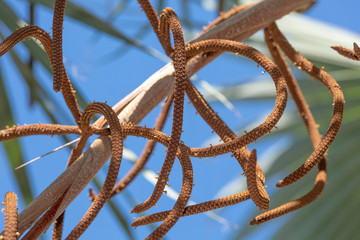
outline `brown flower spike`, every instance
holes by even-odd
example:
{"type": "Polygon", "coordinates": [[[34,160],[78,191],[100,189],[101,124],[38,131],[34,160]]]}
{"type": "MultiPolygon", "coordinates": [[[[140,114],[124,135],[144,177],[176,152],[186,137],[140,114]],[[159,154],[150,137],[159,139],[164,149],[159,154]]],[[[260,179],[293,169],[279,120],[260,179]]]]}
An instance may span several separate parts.
{"type": "Polygon", "coordinates": [[[12,192],[8,192],[5,196],[5,204],[4,202],[5,208],[5,225],[4,234],[2,237],[0,234],[0,239],[13,240],[14,240],[18,239],[20,235],[18,231],[18,224],[17,203],[17,198],[16,194],[12,192]]]}
{"type": "Polygon", "coordinates": [[[358,45],[354,42],[353,45],[353,50],[345,48],[346,47],[338,46],[331,46],[331,48],[335,50],[341,55],[350,59],[360,61],[360,49],[358,45]]]}

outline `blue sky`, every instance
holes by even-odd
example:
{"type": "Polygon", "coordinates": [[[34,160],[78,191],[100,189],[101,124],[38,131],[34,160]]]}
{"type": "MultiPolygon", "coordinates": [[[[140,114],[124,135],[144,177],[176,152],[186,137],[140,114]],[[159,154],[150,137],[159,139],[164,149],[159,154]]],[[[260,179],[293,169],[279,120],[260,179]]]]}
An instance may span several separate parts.
{"type": "MultiPolygon", "coordinates": [[[[131,48],[123,54],[117,54],[117,50],[124,46],[119,40],[104,34],[100,34],[69,18],[65,18],[63,39],[65,64],[73,82],[81,88],[89,101],[107,101],[109,105],[113,105],[133,90],[152,74],[163,66],[164,62],[137,49],[131,48]]],[[[241,224],[246,224],[253,218],[249,214],[256,208],[251,201],[224,209],[221,215],[231,225],[225,225],[211,219],[204,214],[182,218],[167,235],[168,239],[198,238],[215,239],[228,239],[241,224]]],[[[213,159],[193,160],[195,186],[191,200],[198,202],[210,200],[228,182],[240,176],[242,172],[235,160],[229,154],[213,159]]],[[[17,122],[21,124],[43,122],[49,122],[39,106],[29,107],[29,97],[20,75],[15,70],[9,56],[4,55],[0,61],[6,80],[6,86],[13,105],[17,122]]],[[[340,2],[333,0],[322,1],[317,3],[306,15],[355,32],[360,33],[360,27],[356,18],[360,2],[353,0],[340,2]]],[[[255,65],[241,60],[236,62],[224,56],[200,72],[198,76],[215,85],[228,85],[238,81],[246,81],[245,77],[232,70],[241,66],[241,72],[247,77],[257,71],[256,75],[262,75],[255,65]]],[[[61,150],[27,167],[34,189],[34,195],[38,195],[48,185],[65,169],[69,150],[61,150]]],[[[236,102],[235,105],[244,117],[239,118],[220,104],[212,105],[232,128],[236,129],[247,124],[258,117],[258,113],[273,108],[271,103],[258,104],[260,103],[236,102]]],[[[202,121],[191,105],[185,104],[184,129],[183,141],[190,146],[200,146],[213,136],[209,127],[203,127],[202,121]]],[[[107,206],[106,205],[90,228],[83,235],[82,239],[96,239],[100,237],[108,239],[123,238],[124,232],[119,228],[107,206]]],[[[59,137],[37,136],[24,138],[21,141],[26,161],[43,154],[63,144],[59,137]]],[[[125,14],[116,18],[113,23],[116,28],[130,35],[134,34],[139,25],[145,24],[145,16],[136,3],[130,3],[125,14]]],[[[65,236],[75,226],[90,205],[86,189],[69,208],[67,212],[65,226],[65,236]]],[[[9,191],[19,192],[4,155],[4,149],[0,147],[0,199],[9,191]]],[[[126,193],[134,198],[138,203],[146,200],[153,190],[153,186],[140,175],[126,193]]],[[[118,1],[79,0],[75,1],[91,10],[98,16],[105,18],[111,5],[118,1]]],[[[215,13],[201,10],[198,0],[193,2],[190,14],[197,23],[206,24],[215,18],[215,13]]],[[[36,10],[36,25],[50,32],[52,13],[46,8],[39,6],[36,10]]],[[[147,167],[155,171],[159,170],[165,155],[163,146],[158,146],[147,167]]],[[[130,222],[134,216],[128,213],[132,207],[123,195],[115,198],[116,203],[130,222]]],[[[125,145],[139,155],[146,141],[129,136],[125,145]]],[[[4,0],[26,19],[27,1],[19,0],[15,1],[4,0]]],[[[171,186],[178,191],[181,180],[180,167],[176,162],[170,181],[171,186]]],[[[154,34],[150,31],[142,41],[144,45],[154,48],[162,52],[154,34]]],[[[159,207],[148,212],[149,213],[170,209],[174,202],[164,195],[159,202],[159,207]]],[[[36,72],[45,86],[51,89],[51,77],[40,67],[36,66],[36,72]]],[[[136,239],[143,239],[152,231],[147,227],[140,227],[134,232],[136,239]]],[[[141,123],[150,126],[154,124],[154,119],[159,111],[158,107],[141,123]]],[[[165,1],[165,5],[173,7],[181,15],[180,1],[165,1]]],[[[120,171],[120,178],[133,165],[124,159],[120,171]]],[[[266,229],[275,229],[287,218],[282,218],[266,229]]],[[[50,93],[62,103],[61,94],[52,92],[50,93]]],[[[268,239],[269,233],[259,232],[259,236],[264,239],[268,239]]],[[[16,48],[22,56],[26,56],[24,49],[20,46],[16,48]]],[[[261,143],[257,147],[260,154],[268,144],[264,143],[261,149],[261,143]]],[[[98,174],[100,179],[104,179],[106,168],[98,174]]],[[[171,125],[169,120],[164,131],[169,132],[171,125]]],[[[4,218],[0,215],[0,226],[4,226],[4,218]]],[[[19,211],[24,208],[24,204],[20,201],[19,211]]],[[[277,180],[270,180],[269,187],[277,180]]],[[[46,234],[46,240],[51,235],[46,234]]]]}

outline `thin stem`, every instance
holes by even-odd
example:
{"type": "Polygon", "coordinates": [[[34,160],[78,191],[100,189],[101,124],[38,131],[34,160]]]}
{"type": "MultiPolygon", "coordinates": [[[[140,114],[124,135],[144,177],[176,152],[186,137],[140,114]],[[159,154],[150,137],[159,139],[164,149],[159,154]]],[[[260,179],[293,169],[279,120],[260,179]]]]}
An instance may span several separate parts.
{"type": "Polygon", "coordinates": [[[71,134],[75,134],[80,135],[81,133],[78,127],[76,126],[70,126],[55,124],[44,124],[41,123],[37,124],[32,124],[20,126],[13,126],[13,127],[2,130],[0,130],[0,142],[2,141],[6,141],[17,138],[34,135],[52,135],[50,136],[56,135],[71,134]]]}
{"type": "Polygon", "coordinates": [[[62,40],[62,36],[64,16],[66,0],[56,0],[54,6],[53,23],[52,27],[53,33],[52,50],[52,54],[53,58],[52,57],[53,77],[53,87],[56,92],[60,91],[62,87],[63,83],[63,77],[64,67],[63,63],[62,40]]]}
{"type": "MultiPolygon", "coordinates": [[[[228,206],[234,205],[247,200],[250,199],[250,195],[247,189],[239,193],[217,199],[193,205],[187,206],[183,212],[182,217],[187,216],[193,215],[213,210],[221,208],[228,206]]],[[[169,215],[170,211],[165,211],[163,212],[156,213],[136,219],[135,219],[131,226],[135,227],[145,225],[157,222],[162,221],[169,215]]]]}

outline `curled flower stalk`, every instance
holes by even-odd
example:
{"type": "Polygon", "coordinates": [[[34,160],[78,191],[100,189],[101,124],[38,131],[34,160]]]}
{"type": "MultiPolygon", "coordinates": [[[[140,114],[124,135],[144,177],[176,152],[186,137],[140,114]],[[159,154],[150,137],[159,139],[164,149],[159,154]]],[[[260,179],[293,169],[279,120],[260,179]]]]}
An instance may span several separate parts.
{"type": "Polygon", "coordinates": [[[278,41],[280,47],[289,58],[293,62],[303,70],[313,77],[319,80],[329,89],[333,99],[333,115],[328,129],[324,136],[311,155],[305,162],[305,163],[292,173],[276,184],[279,187],[283,187],[291,184],[297,181],[307,174],[316,164],[318,164],[329,147],[334,140],[340,128],[343,115],[345,101],[343,94],[339,85],[328,73],[323,70],[318,68],[293,49],[286,39],[279,30],[275,24],[269,25],[269,28],[273,33],[273,37],[278,41]]]}
{"type": "MultiPolygon", "coordinates": [[[[171,140],[164,162],[163,166],[160,172],[159,177],[152,195],[143,203],[138,205],[130,211],[133,213],[137,213],[145,211],[156,204],[163,192],[175,159],[176,152],[178,147],[182,132],[183,116],[183,110],[186,82],[187,76],[185,70],[186,63],[185,46],[181,25],[175,12],[170,8],[165,8],[161,14],[160,29],[167,29],[167,34],[170,34],[168,29],[171,28],[173,35],[175,48],[174,53],[174,58],[173,62],[175,70],[174,102],[173,119],[173,124],[171,134],[171,140]]],[[[168,37],[168,44],[170,44],[168,37]]]]}

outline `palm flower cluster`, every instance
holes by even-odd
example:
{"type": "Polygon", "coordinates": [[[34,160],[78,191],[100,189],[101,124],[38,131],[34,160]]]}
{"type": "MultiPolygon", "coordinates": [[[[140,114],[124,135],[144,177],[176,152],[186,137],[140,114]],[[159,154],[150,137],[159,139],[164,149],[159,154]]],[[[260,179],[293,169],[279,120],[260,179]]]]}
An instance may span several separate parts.
{"type": "MultiPolygon", "coordinates": [[[[193,41],[185,43],[180,22],[174,10],[170,8],[163,9],[159,16],[148,0],[138,0],[166,54],[172,59],[175,81],[154,127],[150,128],[138,126],[136,120],[117,118],[132,99],[121,102],[113,107],[101,102],[89,103],[85,109],[80,109],[69,78],[63,63],[62,44],[62,32],[66,0],[55,0],[52,37],[42,29],[36,26],[26,26],[15,31],[0,44],[0,57],[22,40],[32,37],[40,41],[49,57],[53,70],[53,90],[61,93],[77,125],[69,126],[54,124],[32,124],[8,127],[0,131],[0,142],[31,135],[53,135],[76,134],[81,137],[70,155],[66,171],[59,177],[25,209],[18,216],[16,194],[9,192],[5,198],[5,228],[0,239],[17,239],[27,231],[22,239],[36,239],[54,223],[53,239],[61,239],[65,210],[109,158],[109,154],[96,153],[90,149],[83,153],[88,138],[94,134],[102,136],[92,146],[111,152],[111,160],[105,181],[99,193],[91,192],[92,204],[79,223],[75,226],[66,239],[78,239],[90,225],[106,202],[127,187],[143,168],[150,156],[157,142],[167,147],[166,156],[153,192],[147,200],[131,209],[131,213],[141,213],[156,205],[163,193],[168,181],[175,159],[179,160],[182,170],[182,188],[172,210],[155,213],[135,219],[131,226],[135,227],[157,222],[163,221],[146,239],[160,239],[175,225],[179,218],[233,205],[251,199],[258,208],[266,211],[255,217],[249,224],[260,224],[301,208],[310,203],[320,196],[326,183],[326,152],[338,133],[341,124],[345,100],[339,85],[327,72],[315,66],[295,50],[278,28],[274,20],[280,16],[270,18],[246,32],[229,27],[226,32],[221,32],[220,26],[225,23],[237,21],[244,14],[254,14],[257,10],[268,7],[272,11],[277,3],[290,2],[288,11],[312,1],[298,1],[299,6],[286,0],[271,0],[235,7],[230,11],[221,15],[217,20],[204,29],[203,33],[193,41]],[[276,96],[274,108],[263,123],[241,136],[237,136],[211,107],[188,78],[197,70],[191,69],[193,63],[202,59],[209,61],[224,52],[230,52],[247,57],[262,67],[272,77],[276,90],[276,96]],[[306,175],[317,165],[318,171],[312,190],[298,199],[269,210],[270,199],[266,191],[264,174],[257,160],[256,149],[249,150],[246,146],[274,130],[286,107],[288,90],[291,94],[307,129],[314,150],[301,166],[278,183],[276,187],[284,187],[292,184],[306,175]],[[194,185],[193,178],[192,158],[205,158],[217,156],[231,152],[245,173],[247,184],[247,190],[228,196],[193,205],[188,205],[194,185]],[[329,90],[333,98],[333,112],[328,129],[323,137],[319,132],[317,125],[287,62],[286,57],[296,66],[325,85],[329,90]],[[187,146],[181,139],[183,122],[183,110],[185,93],[189,98],[197,112],[221,139],[223,143],[213,146],[200,148],[187,146]],[[120,181],[116,183],[123,153],[123,144],[127,136],[136,136],[149,139],[140,157],[133,167],[120,181]],[[239,42],[239,38],[245,39],[259,29],[264,29],[265,40],[274,61],[252,47],[239,42]],[[167,135],[161,131],[173,104],[171,135],[167,135]],[[96,113],[103,116],[90,126],[91,120],[96,113]],[[174,46],[170,45],[173,38],[174,46]]],[[[355,43],[354,51],[337,46],[332,47],[343,55],[355,60],[360,60],[360,49],[355,43]]]]}

